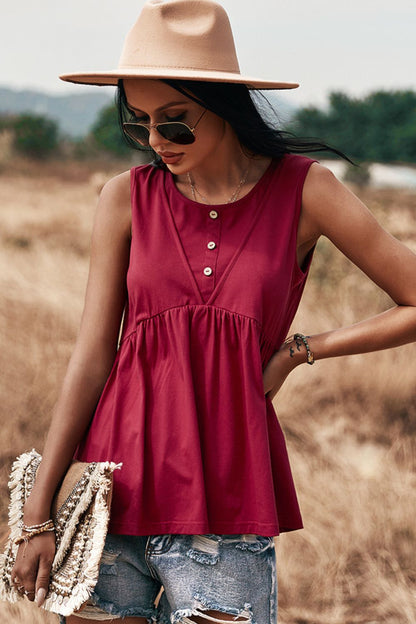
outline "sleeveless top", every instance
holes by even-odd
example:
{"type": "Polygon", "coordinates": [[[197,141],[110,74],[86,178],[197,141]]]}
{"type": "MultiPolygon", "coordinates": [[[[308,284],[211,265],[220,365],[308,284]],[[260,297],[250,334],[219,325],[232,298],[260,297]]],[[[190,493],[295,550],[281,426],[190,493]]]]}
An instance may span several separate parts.
{"type": "Polygon", "coordinates": [[[272,163],[249,194],[231,204],[205,206],[184,197],[176,187],[171,173],[148,165],[131,169],[132,241],[127,279],[128,297],[119,350],[89,428],[75,455],[79,460],[123,462],[121,470],[115,472],[110,528],[111,533],[139,535],[168,534],[255,534],[270,536],[303,527],[288,459],[284,437],[270,399],[264,395],[262,372],[272,355],[284,342],[301,297],[312,255],[312,251],[301,269],[296,260],[296,242],[303,184],[312,160],[298,155],[287,155],[272,163]]]}

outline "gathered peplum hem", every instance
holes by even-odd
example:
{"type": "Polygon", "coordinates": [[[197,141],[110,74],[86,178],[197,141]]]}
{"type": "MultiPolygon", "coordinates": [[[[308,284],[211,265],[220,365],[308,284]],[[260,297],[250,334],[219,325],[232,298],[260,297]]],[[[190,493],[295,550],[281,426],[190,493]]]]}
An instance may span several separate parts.
{"type": "MultiPolygon", "coordinates": [[[[271,491],[275,492],[291,476],[283,436],[272,408],[263,393],[261,347],[267,352],[271,346],[255,319],[212,306],[187,305],[174,307],[140,321],[132,332],[127,324],[115,364],[100,401],[87,438],[78,450],[77,458],[85,461],[102,460],[108,457],[124,465],[116,476],[110,530],[140,534],[174,533],[215,532],[238,526],[243,530],[236,532],[276,535],[280,532],[279,515],[271,491]],[[149,500],[152,508],[164,508],[164,522],[153,520],[148,511],[149,500]],[[271,440],[281,447],[278,457],[272,458],[271,440]],[[256,503],[256,522],[252,517],[253,499],[256,503]],[[134,522],[124,520],[128,511],[134,522]],[[219,507],[218,500],[226,502],[219,507]]],[[[291,520],[283,525],[299,527],[297,504],[281,511],[291,520]]]]}

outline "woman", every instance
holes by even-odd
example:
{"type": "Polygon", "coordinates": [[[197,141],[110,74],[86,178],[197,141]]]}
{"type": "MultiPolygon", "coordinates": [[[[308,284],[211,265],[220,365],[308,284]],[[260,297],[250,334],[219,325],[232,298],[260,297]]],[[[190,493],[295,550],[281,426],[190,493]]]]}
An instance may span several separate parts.
{"type": "MultiPolygon", "coordinates": [[[[124,131],[135,144],[153,149],[157,165],[139,166],[108,181],[101,194],[94,226],[90,272],[81,330],[51,425],[35,487],[25,506],[25,525],[40,525],[49,519],[52,496],[73,455],[80,459],[124,462],[115,480],[111,522],[98,583],[89,604],[78,614],[67,618],[68,624],[90,621],[162,622],[274,622],[276,615],[274,536],[302,526],[284,441],[271,401],[291,371],[300,364],[324,358],[373,351],[403,344],[416,339],[416,256],[380,228],[366,208],[321,165],[294,152],[325,147],[287,138],[266,125],[254,107],[247,88],[293,88],[298,85],[243,77],[239,72],[231,31],[223,9],[209,0],[148,2],[128,36],[118,70],[63,76],[65,80],[90,84],[118,84],[120,114],[124,131]],[[394,309],[352,326],[312,336],[297,334],[285,340],[303,290],[316,241],[324,234],[396,302],[394,309]],[[120,348],[116,345],[124,311],[120,348]],[[164,590],[156,609],[154,603],[162,586],[164,590]]],[[[31,539],[25,558],[20,550],[12,576],[19,588],[40,605],[44,602],[54,547],[53,534],[46,532],[31,539]]]]}

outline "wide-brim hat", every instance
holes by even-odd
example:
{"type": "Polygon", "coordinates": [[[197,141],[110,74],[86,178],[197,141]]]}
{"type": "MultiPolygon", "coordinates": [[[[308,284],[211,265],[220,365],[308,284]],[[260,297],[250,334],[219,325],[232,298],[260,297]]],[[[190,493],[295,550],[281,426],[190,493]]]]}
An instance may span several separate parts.
{"type": "Polygon", "coordinates": [[[117,69],[106,71],[95,71],[65,74],[59,76],[62,80],[75,83],[97,85],[117,85],[119,79],[139,78],[158,79],[181,79],[245,84],[252,89],[291,89],[300,86],[296,83],[255,78],[241,75],[232,32],[228,17],[223,7],[210,0],[149,0],[144,6],[135,24],[127,35],[117,69]]]}

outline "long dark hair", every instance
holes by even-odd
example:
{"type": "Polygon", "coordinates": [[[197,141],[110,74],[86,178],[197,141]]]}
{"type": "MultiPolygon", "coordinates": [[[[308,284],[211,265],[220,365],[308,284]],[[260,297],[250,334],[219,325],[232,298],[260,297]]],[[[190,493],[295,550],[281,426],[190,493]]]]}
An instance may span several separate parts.
{"type": "MultiPolygon", "coordinates": [[[[260,110],[265,104],[270,111],[274,112],[272,106],[262,92],[248,89],[247,85],[225,83],[184,80],[162,79],[163,82],[228,122],[236,134],[243,149],[253,154],[267,156],[280,160],[287,153],[305,153],[329,151],[351,162],[349,158],[339,150],[315,139],[297,137],[289,132],[280,130],[272,124],[260,110]]],[[[122,80],[118,84],[116,99],[120,125],[131,116],[128,106],[122,80]]],[[[150,152],[154,158],[153,165],[165,167],[160,158],[150,147],[142,147],[131,139],[123,132],[126,142],[133,148],[150,152]]]]}

